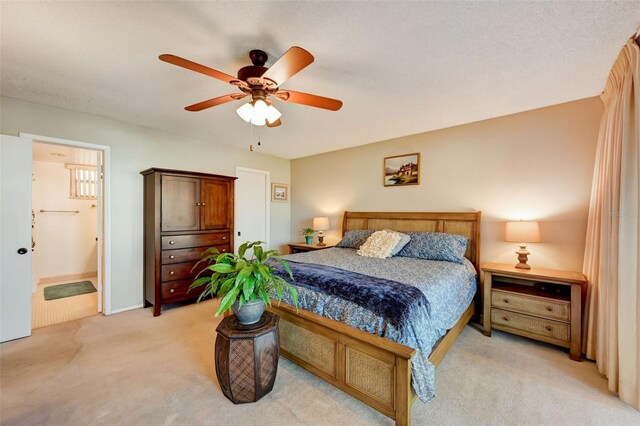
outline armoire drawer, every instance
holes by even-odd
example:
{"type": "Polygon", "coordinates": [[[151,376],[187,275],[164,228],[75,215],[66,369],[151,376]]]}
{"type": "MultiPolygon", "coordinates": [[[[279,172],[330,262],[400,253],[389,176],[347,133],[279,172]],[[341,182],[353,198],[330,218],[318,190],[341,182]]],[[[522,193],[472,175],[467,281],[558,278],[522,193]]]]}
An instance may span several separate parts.
{"type": "Polygon", "coordinates": [[[224,244],[228,244],[230,240],[230,234],[229,230],[224,232],[219,232],[203,234],[176,235],[168,236],[164,236],[161,238],[162,242],[161,244],[162,250],[169,250],[185,248],[200,247],[207,247],[224,244]]]}
{"type": "Polygon", "coordinates": [[[492,324],[529,332],[543,336],[568,342],[570,341],[570,324],[540,318],[493,308],[491,310],[491,320],[492,324]]]}
{"type": "Polygon", "coordinates": [[[173,281],[187,279],[193,279],[197,273],[208,266],[205,262],[198,265],[197,269],[192,272],[192,268],[196,265],[197,261],[187,262],[183,263],[171,264],[161,266],[161,282],[169,281],[173,281]]]}
{"type": "Polygon", "coordinates": [[[202,286],[189,290],[189,286],[192,284],[192,280],[182,280],[178,281],[165,282],[161,283],[161,298],[164,300],[177,299],[197,298],[201,293],[205,286],[202,286]]]}
{"type": "Polygon", "coordinates": [[[491,300],[492,306],[505,309],[534,315],[546,318],[557,320],[570,321],[570,301],[555,300],[548,298],[544,298],[506,291],[502,291],[494,288],[491,294],[491,300]]]}
{"type": "MultiPolygon", "coordinates": [[[[163,250],[161,253],[161,262],[163,265],[193,261],[201,260],[202,253],[209,247],[195,247],[193,248],[170,250],[163,250]]],[[[229,245],[215,245],[216,248],[222,253],[229,252],[229,245]]]]}

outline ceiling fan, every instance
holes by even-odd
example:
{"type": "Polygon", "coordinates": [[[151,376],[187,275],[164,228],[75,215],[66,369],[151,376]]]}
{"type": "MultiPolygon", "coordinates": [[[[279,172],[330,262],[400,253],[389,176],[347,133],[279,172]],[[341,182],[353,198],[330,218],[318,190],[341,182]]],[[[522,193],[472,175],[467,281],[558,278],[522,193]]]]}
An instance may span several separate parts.
{"type": "Polygon", "coordinates": [[[280,87],[283,83],[313,62],[314,58],[310,53],[301,47],[293,46],[269,68],[264,66],[268,59],[268,54],[261,50],[251,50],[249,56],[253,64],[239,69],[236,77],[171,54],[164,54],[159,56],[159,60],[178,66],[215,78],[238,87],[241,93],[234,93],[210,99],[185,107],[187,111],[194,112],[242,99],[250,95],[251,101],[236,110],[243,120],[259,126],[275,127],[281,124],[280,118],[281,114],[272,104],[270,97],[286,102],[295,103],[335,111],[339,110],[343,105],[342,101],[311,94],[282,89],[280,87]]]}

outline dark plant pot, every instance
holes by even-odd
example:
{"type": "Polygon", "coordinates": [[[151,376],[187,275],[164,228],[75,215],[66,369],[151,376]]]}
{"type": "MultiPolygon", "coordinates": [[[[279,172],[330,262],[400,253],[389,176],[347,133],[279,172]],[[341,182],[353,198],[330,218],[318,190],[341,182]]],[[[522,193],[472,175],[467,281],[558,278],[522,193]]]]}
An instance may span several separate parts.
{"type": "Polygon", "coordinates": [[[313,239],[313,237],[311,236],[305,236],[305,238],[306,244],[310,245],[312,243],[313,239]]]}
{"type": "Polygon", "coordinates": [[[256,300],[248,302],[239,307],[239,302],[237,301],[233,304],[232,309],[240,324],[244,325],[248,325],[257,323],[260,319],[265,310],[265,303],[261,300],[256,300]]]}

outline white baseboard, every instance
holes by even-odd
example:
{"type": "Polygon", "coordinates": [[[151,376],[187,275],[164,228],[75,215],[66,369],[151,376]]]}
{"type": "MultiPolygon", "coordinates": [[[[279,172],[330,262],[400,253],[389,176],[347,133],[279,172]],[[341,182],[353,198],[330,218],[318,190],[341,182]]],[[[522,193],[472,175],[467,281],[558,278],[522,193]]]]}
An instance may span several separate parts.
{"type": "Polygon", "coordinates": [[[143,308],[143,304],[140,304],[136,305],[128,307],[116,309],[112,309],[110,315],[119,313],[136,309],[143,308]]]}
{"type": "Polygon", "coordinates": [[[97,277],[97,271],[92,271],[76,274],[72,274],[57,276],[46,277],[42,277],[38,279],[38,284],[46,284],[59,282],[66,281],[70,281],[76,279],[88,278],[97,277]]]}

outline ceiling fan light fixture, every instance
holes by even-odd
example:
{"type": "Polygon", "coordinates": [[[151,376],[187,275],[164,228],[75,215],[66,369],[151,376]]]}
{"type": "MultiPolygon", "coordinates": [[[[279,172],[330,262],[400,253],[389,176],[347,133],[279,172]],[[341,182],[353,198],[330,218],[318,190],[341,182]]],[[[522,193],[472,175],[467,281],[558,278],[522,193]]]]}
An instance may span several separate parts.
{"type": "Polygon", "coordinates": [[[273,124],[275,122],[280,118],[282,114],[272,105],[269,105],[266,111],[266,120],[267,120],[269,124],[273,124]]]}
{"type": "Polygon", "coordinates": [[[254,106],[250,103],[246,103],[237,109],[237,112],[240,117],[246,122],[250,122],[252,119],[254,106]]]}
{"type": "Polygon", "coordinates": [[[253,107],[253,115],[251,121],[252,124],[259,126],[265,125],[266,120],[267,116],[268,106],[263,100],[259,99],[254,102],[253,107]]]}

